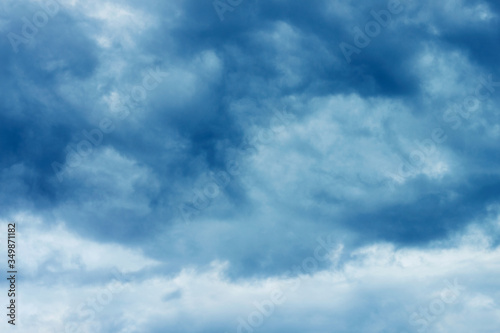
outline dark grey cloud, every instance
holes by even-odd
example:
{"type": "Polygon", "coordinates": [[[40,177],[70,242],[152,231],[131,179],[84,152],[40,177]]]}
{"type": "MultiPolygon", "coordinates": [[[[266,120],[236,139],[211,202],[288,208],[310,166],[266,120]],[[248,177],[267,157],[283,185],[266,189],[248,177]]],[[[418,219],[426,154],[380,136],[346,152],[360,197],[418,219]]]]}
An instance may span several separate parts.
{"type": "MultiPolygon", "coordinates": [[[[48,221],[65,220],[70,229],[99,242],[117,242],[145,250],[153,258],[167,262],[162,272],[178,271],[188,265],[204,265],[216,259],[230,261],[232,278],[281,274],[312,250],[318,233],[333,232],[351,249],[374,242],[389,241],[401,246],[426,246],[487,216],[487,208],[498,201],[497,152],[498,126],[495,110],[500,97],[494,94],[481,107],[481,111],[456,131],[441,118],[444,111],[474,91],[478,76],[489,75],[500,81],[497,65],[498,7],[494,2],[466,1],[448,13],[450,4],[403,2],[404,11],[393,15],[389,24],[348,63],[338,45],[343,42],[354,44],[353,27],[363,27],[374,19],[371,11],[387,10],[387,0],[355,4],[325,1],[306,2],[244,1],[221,22],[210,1],[149,1],[83,5],[61,4],[61,9],[34,37],[30,45],[21,45],[15,53],[7,37],[1,40],[1,86],[5,97],[0,101],[1,203],[4,219],[23,209],[45,216],[48,221]],[[438,147],[440,155],[417,175],[401,181],[392,176],[414,148],[413,140],[426,140],[434,127],[443,127],[449,139],[438,147]],[[102,118],[111,119],[115,127],[76,168],[68,166],[67,153],[87,138],[81,133],[98,128],[102,118]],[[205,188],[209,173],[226,172],[230,161],[237,161],[241,170],[204,209],[193,205],[205,188]],[[167,74],[155,89],[148,91],[145,99],[131,104],[129,116],[120,120],[118,114],[129,107],[120,105],[153,67],[167,74]],[[259,129],[273,129],[272,115],[285,107],[295,118],[267,144],[260,139],[259,129]],[[185,225],[178,208],[184,204],[198,212],[191,223],[185,225]],[[53,171],[53,161],[67,167],[62,183],[53,171]],[[446,164],[446,170],[436,171],[438,162],[446,164]],[[253,141],[251,149],[242,149],[249,139],[253,141]]],[[[40,7],[26,2],[8,8],[2,34],[22,30],[22,16],[32,17],[40,7]]]]}

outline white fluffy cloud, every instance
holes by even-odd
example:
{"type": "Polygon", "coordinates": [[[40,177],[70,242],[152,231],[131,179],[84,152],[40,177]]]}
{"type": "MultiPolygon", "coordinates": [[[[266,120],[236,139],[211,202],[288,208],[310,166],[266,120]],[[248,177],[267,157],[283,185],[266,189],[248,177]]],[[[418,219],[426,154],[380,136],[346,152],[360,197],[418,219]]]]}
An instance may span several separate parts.
{"type": "MultiPolygon", "coordinates": [[[[453,331],[466,333],[478,329],[482,332],[489,332],[499,325],[498,291],[491,293],[496,277],[500,274],[499,249],[492,249],[490,237],[481,228],[472,228],[466,233],[455,236],[448,247],[421,249],[397,249],[389,244],[377,243],[344,255],[346,260],[339,264],[342,247],[331,249],[329,269],[317,271],[312,263],[319,260],[314,253],[303,259],[296,275],[238,280],[230,280],[226,274],[229,263],[215,262],[206,267],[187,267],[177,274],[169,276],[155,274],[150,269],[162,263],[146,257],[138,251],[111,244],[100,244],[85,240],[70,232],[61,223],[48,227],[37,217],[20,214],[15,216],[20,250],[18,258],[22,275],[28,276],[20,285],[18,332],[106,332],[111,329],[117,332],[151,332],[159,328],[203,332],[212,327],[234,332],[271,328],[285,330],[292,328],[308,331],[323,332],[327,330],[377,332],[388,330],[392,332],[418,332],[425,327],[430,331],[441,332],[453,331]],[[108,272],[103,279],[83,281],[78,277],[100,271],[108,272]],[[52,274],[40,277],[36,274],[42,267],[52,274]],[[301,319],[306,313],[312,317],[306,323],[301,319]],[[356,320],[356,325],[350,328],[345,324],[356,320]],[[121,272],[112,276],[112,266],[121,272]],[[68,279],[50,278],[66,274],[68,279]]],[[[2,221],[0,227],[5,228],[8,221],[2,221]]]]}

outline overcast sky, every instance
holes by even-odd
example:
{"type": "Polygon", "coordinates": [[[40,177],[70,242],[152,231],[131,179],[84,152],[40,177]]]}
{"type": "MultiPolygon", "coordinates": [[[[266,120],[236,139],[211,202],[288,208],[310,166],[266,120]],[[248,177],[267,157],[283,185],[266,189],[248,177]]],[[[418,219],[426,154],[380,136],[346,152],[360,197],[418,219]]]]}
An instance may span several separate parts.
{"type": "MultiPolygon", "coordinates": [[[[67,333],[189,332],[194,333],[326,333],[497,332],[500,325],[500,156],[499,152],[500,128],[500,3],[493,0],[392,1],[310,0],[143,0],[139,1],[51,0],[2,0],[0,7],[0,226],[6,240],[7,224],[16,221],[19,257],[18,332],[67,333]]],[[[1,332],[13,330],[3,317],[1,332]]]]}

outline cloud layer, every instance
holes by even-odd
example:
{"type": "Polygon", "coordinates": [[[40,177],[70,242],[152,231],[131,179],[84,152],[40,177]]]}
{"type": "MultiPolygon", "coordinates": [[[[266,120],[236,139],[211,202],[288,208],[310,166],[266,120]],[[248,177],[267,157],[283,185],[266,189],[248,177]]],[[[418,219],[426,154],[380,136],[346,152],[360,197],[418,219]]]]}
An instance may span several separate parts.
{"type": "Polygon", "coordinates": [[[499,138],[500,69],[498,63],[499,6],[495,1],[478,0],[345,2],[341,1],[158,1],[3,0],[0,18],[1,41],[0,159],[0,219],[19,223],[21,255],[26,282],[19,318],[21,330],[47,332],[233,332],[256,309],[252,302],[263,302],[281,285],[302,285],[256,327],[240,329],[273,332],[410,332],[425,328],[437,332],[492,332],[498,325],[498,305],[495,300],[498,248],[499,155],[496,142],[499,138]],[[440,292],[456,279],[467,288],[434,319],[411,317],[420,307],[437,309],[440,292]],[[328,260],[316,260],[314,268],[306,273],[290,269],[314,255],[320,237],[329,237],[335,245],[328,260]],[[102,296],[106,305],[99,311],[87,303],[89,297],[102,296]],[[121,273],[111,278],[113,266],[121,273]]]}

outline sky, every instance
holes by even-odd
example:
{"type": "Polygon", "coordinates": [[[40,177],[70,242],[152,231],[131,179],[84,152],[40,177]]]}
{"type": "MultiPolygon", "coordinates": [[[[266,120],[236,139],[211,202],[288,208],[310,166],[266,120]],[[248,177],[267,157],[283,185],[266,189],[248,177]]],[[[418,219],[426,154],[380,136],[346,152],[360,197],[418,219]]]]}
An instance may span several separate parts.
{"type": "MultiPolygon", "coordinates": [[[[497,332],[500,325],[500,156],[499,151],[500,129],[500,3],[493,0],[369,0],[265,0],[1,0],[0,9],[0,239],[2,275],[6,277],[8,224],[16,224],[17,269],[16,326],[3,315],[1,332],[80,333],[234,333],[327,333],[497,332]]],[[[0,302],[7,307],[9,282],[2,277],[0,302]]]]}

